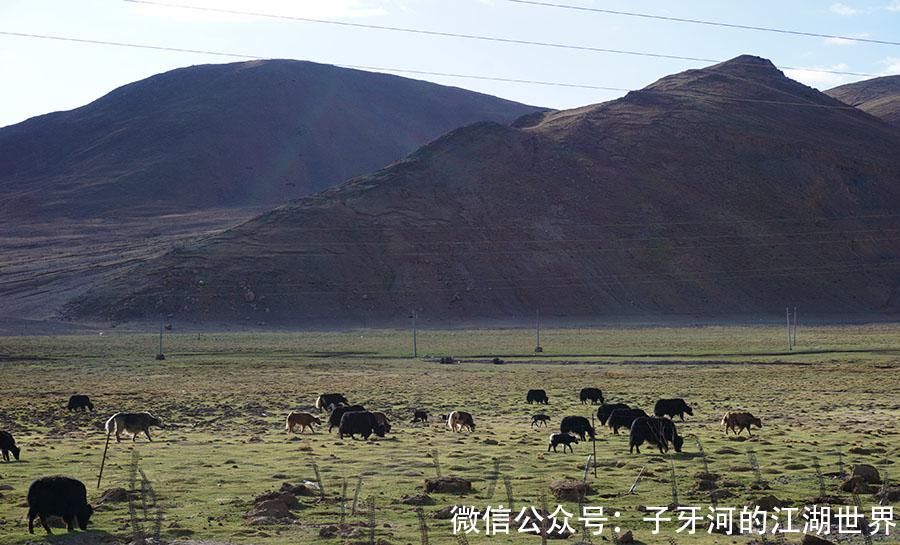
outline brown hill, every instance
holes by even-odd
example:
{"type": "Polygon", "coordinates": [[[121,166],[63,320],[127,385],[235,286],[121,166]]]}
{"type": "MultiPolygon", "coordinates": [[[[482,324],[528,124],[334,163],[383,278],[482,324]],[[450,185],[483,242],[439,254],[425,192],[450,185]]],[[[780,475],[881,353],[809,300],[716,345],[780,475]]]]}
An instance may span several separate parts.
{"type": "Polygon", "coordinates": [[[255,207],[280,204],[387,165],[453,128],[479,121],[509,122],[536,108],[465,90],[399,77],[301,61],[273,60],[196,66],[174,70],[126,85],[79,109],[40,116],[0,130],[0,215],[36,218],[180,213],[212,208],[255,207]]]}
{"type": "Polygon", "coordinates": [[[615,101],[526,119],[513,127],[485,122],[458,129],[386,169],[288,204],[244,224],[151,261],[68,305],[67,315],[74,318],[137,319],[173,314],[175,319],[309,323],[319,320],[353,323],[404,318],[412,307],[433,318],[529,317],[537,306],[549,316],[590,317],[756,314],[798,305],[809,315],[891,311],[896,308],[900,246],[900,131],[865,113],[789,79],[765,59],[743,55],[726,63],[673,75],[615,101]]]}
{"type": "Polygon", "coordinates": [[[825,91],[825,93],[848,104],[859,108],[896,126],[900,126],[900,75],[881,77],[841,86],[825,91]]]}
{"type": "Polygon", "coordinates": [[[55,313],[61,303],[95,284],[182,244],[186,238],[217,232],[246,220],[271,207],[387,165],[454,128],[484,119],[506,123],[537,109],[479,93],[393,76],[299,61],[273,60],[190,67],[168,72],[119,88],[94,102],[74,110],[40,116],[0,130],[0,316],[44,318],[55,313]]]}

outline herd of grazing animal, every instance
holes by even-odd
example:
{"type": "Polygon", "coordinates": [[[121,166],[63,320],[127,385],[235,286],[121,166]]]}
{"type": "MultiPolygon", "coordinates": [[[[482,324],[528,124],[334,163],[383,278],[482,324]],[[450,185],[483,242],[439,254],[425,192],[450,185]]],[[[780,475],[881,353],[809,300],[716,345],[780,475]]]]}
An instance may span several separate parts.
{"type": "MultiPolygon", "coordinates": [[[[74,531],[76,526],[82,530],[86,530],[94,508],[87,502],[87,491],[85,485],[79,480],[62,476],[50,476],[37,479],[30,485],[27,496],[28,514],[28,531],[34,534],[34,522],[36,518],[48,534],[52,533],[48,521],[50,517],[61,517],[69,531],[74,531]]],[[[121,439],[121,433],[130,433],[134,442],[142,432],[148,440],[152,441],[149,431],[151,427],[165,427],[162,421],[148,412],[119,412],[111,416],[104,424],[108,439],[114,434],[118,443],[121,439]]],[[[20,461],[21,449],[10,432],[0,429],[0,453],[4,462],[11,462],[10,453],[16,461],[20,461]]],[[[94,412],[94,405],[88,396],[76,394],[70,397],[66,407],[68,411],[94,412]]]]}
{"type": "MultiPolygon", "coordinates": [[[[644,443],[657,447],[661,453],[668,452],[670,445],[680,453],[685,439],[678,434],[674,419],[677,415],[683,423],[686,414],[693,417],[693,409],[682,399],[661,399],[656,402],[652,417],[642,410],[622,403],[606,404],[600,388],[583,388],[578,395],[581,403],[601,404],[596,413],[597,419],[616,435],[622,427],[629,429],[629,453],[638,452],[644,443]]],[[[88,504],[85,484],[69,477],[56,476],[39,478],[32,483],[28,492],[28,529],[33,534],[34,519],[38,519],[48,534],[52,533],[46,521],[51,516],[61,517],[70,532],[77,527],[86,530],[94,509],[88,504]]],[[[360,436],[364,441],[372,436],[383,437],[391,431],[391,425],[385,413],[368,411],[361,405],[351,405],[343,394],[320,394],[314,405],[321,413],[328,412],[328,433],[337,428],[339,438],[360,436]]],[[[558,445],[574,453],[572,445],[596,438],[596,431],[591,421],[582,416],[570,415],[562,418],[559,431],[549,435],[547,451],[557,452],[558,445]]],[[[141,433],[151,442],[150,427],[165,427],[160,419],[147,412],[113,414],[106,422],[107,440],[114,434],[118,443],[122,433],[130,433],[134,442],[141,433]]],[[[721,421],[726,434],[730,431],[739,435],[745,428],[750,436],[752,426],[762,428],[762,420],[746,412],[726,412],[721,421]]],[[[307,430],[315,433],[315,425],[323,426],[322,418],[308,412],[292,411],[287,416],[285,429],[289,434],[299,427],[300,434],[307,430]]],[[[472,413],[456,410],[442,416],[452,432],[475,431],[475,421],[472,413]]],[[[10,454],[18,462],[21,450],[10,432],[0,430],[0,451],[4,462],[11,462],[10,454]]],[[[94,411],[94,406],[87,395],[72,395],[67,406],[68,411],[94,411]]],[[[550,404],[546,390],[532,389],[526,393],[526,403],[550,404]]],[[[547,427],[551,418],[545,414],[534,414],[531,421],[531,427],[547,427]]],[[[415,408],[411,423],[428,423],[428,413],[415,408]]]]}
{"type": "MultiPolygon", "coordinates": [[[[601,404],[596,413],[599,423],[608,427],[614,435],[618,435],[621,428],[629,429],[629,453],[640,452],[640,446],[646,443],[657,447],[661,453],[667,453],[671,445],[676,452],[681,452],[685,439],[679,435],[674,420],[676,416],[685,422],[685,415],[693,416],[693,408],[680,398],[659,400],[654,404],[653,416],[648,415],[644,410],[621,403],[605,403],[601,389],[596,388],[583,388],[578,395],[581,403],[601,404]]],[[[558,452],[557,447],[563,444],[563,450],[573,451],[572,445],[585,440],[596,440],[596,431],[590,420],[582,416],[569,415],[562,418],[559,432],[552,433],[549,438],[547,451],[558,452]]],[[[762,427],[762,420],[746,412],[726,412],[721,421],[727,435],[729,430],[738,435],[745,429],[751,435],[751,426],[762,427]]],[[[537,401],[548,404],[548,396],[544,390],[528,390],[525,400],[530,404],[537,401]]],[[[531,427],[547,426],[550,417],[544,414],[534,414],[532,418],[531,427]]]]}

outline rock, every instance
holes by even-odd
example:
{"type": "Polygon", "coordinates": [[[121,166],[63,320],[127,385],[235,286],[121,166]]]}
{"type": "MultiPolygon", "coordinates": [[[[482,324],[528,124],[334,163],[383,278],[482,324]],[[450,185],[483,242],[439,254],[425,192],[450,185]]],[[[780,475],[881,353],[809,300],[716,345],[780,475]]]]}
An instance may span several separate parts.
{"type": "Polygon", "coordinates": [[[291,483],[284,482],[281,487],[280,491],[292,494],[295,496],[314,496],[318,495],[318,491],[305,484],[292,485],[291,483]]]}
{"type": "Polygon", "coordinates": [[[567,501],[580,501],[585,496],[590,493],[591,489],[587,483],[581,481],[569,479],[553,480],[549,486],[551,492],[555,498],[567,501]]]}
{"type": "MultiPolygon", "coordinates": [[[[705,480],[716,481],[719,479],[719,475],[714,473],[702,472],[696,473],[696,478],[700,481],[705,480]]],[[[649,474],[646,470],[645,475],[649,474]]]]}
{"type": "Polygon", "coordinates": [[[247,514],[247,518],[252,519],[261,517],[268,518],[267,517],[288,519],[297,518],[289,511],[287,504],[280,500],[264,500],[252,508],[247,514]]]}
{"type": "Polygon", "coordinates": [[[758,506],[761,510],[768,511],[773,511],[775,507],[782,507],[784,506],[783,502],[773,495],[767,495],[759,498],[753,502],[753,506],[758,506]]]}
{"type": "Polygon", "coordinates": [[[804,535],[801,541],[801,545],[835,545],[833,542],[823,539],[817,536],[808,534],[804,534],[804,535]]]}
{"type": "Polygon", "coordinates": [[[466,494],[472,492],[472,482],[466,479],[458,477],[437,477],[439,478],[426,479],[425,488],[427,493],[466,494]]]}
{"type": "Polygon", "coordinates": [[[269,492],[256,497],[253,503],[257,506],[262,505],[263,503],[271,501],[283,503],[286,509],[296,508],[299,504],[297,497],[290,493],[279,491],[275,491],[273,492],[269,492]]]}
{"type": "Polygon", "coordinates": [[[500,443],[496,440],[491,438],[488,438],[483,441],[483,444],[488,445],[497,445],[500,443]]]}
{"type": "Polygon", "coordinates": [[[703,491],[715,490],[717,487],[716,482],[712,480],[700,480],[698,483],[697,489],[703,491]]]}
{"type": "Polygon", "coordinates": [[[886,488],[883,492],[881,491],[876,495],[876,499],[884,503],[895,503],[900,502],[900,488],[892,486],[886,488]]]}
{"type": "Polygon", "coordinates": [[[442,520],[447,520],[452,519],[453,515],[453,506],[446,506],[436,511],[431,515],[433,519],[442,520]]]}
{"type": "Polygon", "coordinates": [[[859,494],[875,494],[878,490],[873,486],[868,484],[862,476],[857,475],[852,477],[841,485],[841,491],[859,494]]]}
{"type": "Polygon", "coordinates": [[[98,502],[102,504],[107,502],[111,503],[126,502],[129,498],[128,491],[123,488],[112,488],[104,491],[98,502]]]}
{"type": "Polygon", "coordinates": [[[632,531],[629,530],[620,536],[618,543],[624,545],[635,543],[632,531]]]}
{"type": "Polygon", "coordinates": [[[852,454],[867,455],[873,454],[875,452],[871,449],[866,448],[859,446],[854,446],[847,450],[852,454]]]}
{"type": "Polygon", "coordinates": [[[867,484],[881,484],[880,474],[876,468],[867,464],[857,464],[853,469],[852,475],[862,477],[867,484]]]}
{"type": "Polygon", "coordinates": [[[332,538],[337,536],[339,530],[338,526],[334,525],[329,525],[321,528],[320,527],[319,536],[323,538],[332,538]]]}
{"type": "Polygon", "coordinates": [[[431,497],[426,494],[419,494],[417,495],[409,496],[405,496],[399,500],[399,503],[409,505],[415,505],[419,506],[424,505],[434,505],[435,501],[431,497]]]}
{"type": "Polygon", "coordinates": [[[735,494],[729,490],[725,489],[718,489],[710,492],[710,498],[718,501],[724,499],[731,498],[735,496],[735,494]]]}

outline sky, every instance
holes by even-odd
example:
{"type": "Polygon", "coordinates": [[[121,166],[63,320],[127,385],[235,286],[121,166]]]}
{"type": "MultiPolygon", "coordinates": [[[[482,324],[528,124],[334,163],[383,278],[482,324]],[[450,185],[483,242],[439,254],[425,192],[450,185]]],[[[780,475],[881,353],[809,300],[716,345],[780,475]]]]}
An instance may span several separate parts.
{"type": "MultiPolygon", "coordinates": [[[[159,0],[168,3],[270,14],[281,18],[217,13],[115,0],[0,0],[0,32],[25,33],[228,53],[253,57],[301,59],[330,64],[388,68],[632,89],[642,87],[666,75],[709,63],[355,28],[283,18],[298,17],[593,47],[722,60],[746,53],[769,58],[789,76],[821,90],[867,77],[814,72],[808,68],[881,75],[900,74],[900,46],[732,29],[524,4],[505,0],[159,0]]],[[[241,61],[238,57],[98,45],[0,34],[0,126],[11,125],[36,115],[79,107],[122,85],[172,69],[191,65],[241,61]]],[[[591,0],[554,0],[562,4],[900,42],[900,0],[786,1],[727,2],[718,0],[661,1],[591,0]]],[[[624,92],[400,73],[407,76],[470,89],[534,105],[561,109],[605,101],[621,96],[624,92]]]]}

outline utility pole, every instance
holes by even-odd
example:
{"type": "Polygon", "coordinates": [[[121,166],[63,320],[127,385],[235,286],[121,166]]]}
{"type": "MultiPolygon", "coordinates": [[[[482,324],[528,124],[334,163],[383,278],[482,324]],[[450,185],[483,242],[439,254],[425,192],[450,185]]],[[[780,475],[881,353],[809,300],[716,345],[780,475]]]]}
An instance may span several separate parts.
{"type": "Polygon", "coordinates": [[[793,350],[793,342],[791,322],[791,318],[790,307],[786,307],[786,326],[788,345],[788,350],[791,351],[793,350]]]}
{"type": "Polygon", "coordinates": [[[160,322],[159,337],[159,344],[158,353],[156,356],[156,360],[166,360],[165,356],[163,352],[163,338],[164,324],[164,320],[162,317],[160,322]]]}
{"type": "Polygon", "coordinates": [[[413,310],[410,316],[412,320],[412,333],[413,353],[413,357],[416,358],[417,356],[417,311],[413,310]]]}
{"type": "Polygon", "coordinates": [[[792,328],[793,330],[792,339],[792,343],[795,348],[797,344],[797,326],[798,320],[797,311],[797,307],[793,307],[793,324],[792,328]]]}
{"type": "Polygon", "coordinates": [[[538,307],[536,310],[536,346],[534,351],[537,353],[543,352],[543,350],[540,341],[540,310],[538,307]]]}

